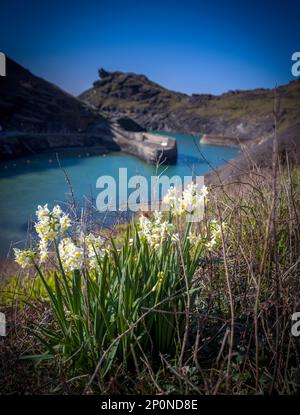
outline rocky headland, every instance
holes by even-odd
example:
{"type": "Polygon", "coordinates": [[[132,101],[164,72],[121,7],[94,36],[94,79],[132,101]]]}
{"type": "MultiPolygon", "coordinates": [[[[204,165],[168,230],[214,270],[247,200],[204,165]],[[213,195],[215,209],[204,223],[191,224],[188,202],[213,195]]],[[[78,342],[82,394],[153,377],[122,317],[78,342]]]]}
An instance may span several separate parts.
{"type": "MultiPolygon", "coordinates": [[[[146,129],[194,134],[200,136],[204,135],[206,144],[238,145],[242,142],[252,140],[254,144],[260,143],[272,137],[274,121],[273,113],[275,93],[273,89],[258,89],[246,91],[230,91],[220,95],[202,94],[195,94],[189,95],[169,90],[150,80],[145,76],[132,73],[110,72],[100,68],[99,73],[99,80],[95,81],[92,87],[78,96],[82,101],[91,105],[94,109],[106,114],[111,118],[128,116],[146,129]]],[[[278,130],[279,134],[293,134],[294,127],[300,124],[300,81],[296,80],[286,85],[278,87],[276,93],[280,102],[281,115],[278,130]]]]}
{"type": "Polygon", "coordinates": [[[58,150],[66,148],[89,147],[101,153],[109,151],[122,151],[127,152],[144,160],[149,163],[153,163],[161,157],[167,162],[172,163],[176,161],[177,153],[176,140],[168,138],[158,139],[143,138],[142,134],[146,130],[127,117],[116,117],[112,120],[102,115],[96,110],[49,82],[37,77],[11,59],[7,58],[7,77],[0,77],[0,159],[14,158],[51,150],[58,150]]]}

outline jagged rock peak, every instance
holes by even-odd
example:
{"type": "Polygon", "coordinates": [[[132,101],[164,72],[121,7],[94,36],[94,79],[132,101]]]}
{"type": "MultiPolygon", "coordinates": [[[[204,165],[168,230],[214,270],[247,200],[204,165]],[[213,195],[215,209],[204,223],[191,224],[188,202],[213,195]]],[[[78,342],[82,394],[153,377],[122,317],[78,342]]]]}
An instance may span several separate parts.
{"type": "Polygon", "coordinates": [[[110,74],[111,73],[107,71],[103,68],[100,68],[98,72],[100,79],[102,79],[109,76],[110,74]]]}

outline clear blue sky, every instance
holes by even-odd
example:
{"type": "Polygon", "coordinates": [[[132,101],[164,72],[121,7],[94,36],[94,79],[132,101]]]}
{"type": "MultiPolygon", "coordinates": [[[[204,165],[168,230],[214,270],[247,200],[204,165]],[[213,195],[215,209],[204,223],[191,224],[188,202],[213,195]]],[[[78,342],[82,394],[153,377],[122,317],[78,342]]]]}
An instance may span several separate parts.
{"type": "Polygon", "coordinates": [[[236,1],[228,0],[175,0],[171,1],[157,0],[60,1],[54,0],[11,0],[0,3],[0,49],[36,74],[59,85],[66,90],[76,95],[88,88],[97,77],[97,68],[143,73],[151,79],[171,89],[191,93],[219,93],[232,89],[248,89],[258,87],[272,87],[275,83],[282,84],[291,80],[291,54],[300,50],[300,0],[290,0],[281,1],[247,0],[236,1]]]}

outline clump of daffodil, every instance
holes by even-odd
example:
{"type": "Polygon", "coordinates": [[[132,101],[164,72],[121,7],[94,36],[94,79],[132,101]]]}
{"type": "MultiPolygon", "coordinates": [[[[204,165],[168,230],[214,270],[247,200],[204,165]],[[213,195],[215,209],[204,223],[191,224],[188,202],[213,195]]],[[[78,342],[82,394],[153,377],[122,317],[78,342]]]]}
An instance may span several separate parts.
{"type": "MultiPolygon", "coordinates": [[[[165,207],[167,207],[174,216],[181,216],[187,214],[193,215],[201,212],[205,204],[208,200],[208,189],[204,184],[200,190],[196,183],[189,183],[181,194],[178,190],[171,186],[163,200],[165,207]]],[[[219,223],[215,220],[212,220],[209,224],[209,229],[207,233],[199,234],[192,230],[189,231],[188,238],[192,247],[196,247],[200,242],[209,250],[211,250],[221,242],[221,230],[225,230],[226,226],[226,222],[219,223]]],[[[179,240],[178,234],[173,234],[172,239],[174,242],[179,240]]]]}
{"type": "Polygon", "coordinates": [[[35,224],[35,228],[37,233],[42,240],[46,241],[50,241],[55,239],[58,235],[62,235],[64,232],[68,230],[71,225],[71,221],[68,215],[63,212],[59,205],[55,206],[51,212],[48,208],[47,204],[43,206],[38,206],[36,213],[38,220],[35,224]]]}
{"type": "Polygon", "coordinates": [[[102,353],[115,341],[116,347],[103,363],[101,376],[107,374],[106,360],[112,363],[114,359],[124,359],[127,366],[127,356],[140,349],[135,339],[141,340],[143,350],[150,354],[154,347],[163,353],[178,349],[176,342],[178,330],[185,327],[184,298],[188,292],[191,297],[191,305],[199,291],[198,286],[201,258],[221,240],[225,224],[214,221],[201,222],[197,211],[205,206],[208,191],[205,186],[199,190],[195,184],[191,184],[180,194],[172,187],[165,200],[169,203],[170,210],[168,214],[156,211],[149,217],[141,216],[137,225],[134,223],[114,240],[106,241],[100,234],[87,232],[84,223],[79,224],[73,223],[57,204],[52,210],[46,205],[38,207],[35,228],[38,235],[37,245],[31,250],[15,250],[16,261],[24,269],[32,262],[52,308],[53,327],[41,331],[38,335],[45,345],[49,345],[50,355],[56,350],[62,351],[64,359],[83,370],[82,361],[86,373],[97,366],[102,353]],[[151,309],[158,306],[163,313],[146,313],[141,324],[139,320],[145,309],[151,309]],[[119,332],[126,333],[127,337],[117,343],[119,332]],[[46,262],[57,269],[54,272],[42,263],[46,262]],[[189,221],[188,215],[192,215],[194,220],[189,221]],[[51,275],[51,282],[46,278],[51,275]]]}
{"type": "Polygon", "coordinates": [[[197,247],[200,242],[209,250],[211,250],[219,245],[221,241],[221,231],[225,231],[227,225],[224,221],[221,224],[216,221],[218,220],[212,219],[208,225],[208,232],[197,233],[196,231],[190,231],[188,235],[188,239],[192,247],[197,247]]]}
{"type": "Polygon", "coordinates": [[[43,206],[39,206],[36,212],[37,220],[35,224],[35,229],[39,238],[37,245],[36,253],[32,250],[24,250],[14,249],[15,257],[16,262],[24,268],[30,264],[32,258],[36,256],[41,264],[46,261],[49,255],[49,244],[65,233],[71,227],[71,221],[68,215],[64,213],[59,205],[55,205],[51,212],[46,204],[43,206]]]}
{"type": "Polygon", "coordinates": [[[152,247],[156,249],[160,247],[162,243],[167,237],[172,235],[174,230],[174,226],[173,224],[163,220],[163,216],[161,212],[155,211],[153,217],[151,220],[143,216],[140,217],[139,226],[139,234],[143,239],[147,240],[148,244],[152,247]]]}
{"type": "MultiPolygon", "coordinates": [[[[105,246],[105,242],[103,238],[90,233],[86,235],[82,232],[80,237],[74,242],[70,237],[61,239],[65,233],[72,225],[69,215],[64,213],[59,205],[54,206],[51,212],[47,204],[39,207],[36,212],[37,220],[35,227],[39,240],[35,250],[23,250],[15,249],[15,260],[22,268],[26,268],[33,258],[37,258],[40,264],[45,262],[49,256],[49,248],[53,241],[62,264],[67,272],[82,268],[84,263],[93,270],[99,266],[99,260],[109,253],[109,246],[105,246]]],[[[172,214],[169,221],[165,220],[162,212],[155,211],[151,219],[141,215],[138,226],[138,231],[140,238],[146,241],[152,249],[159,250],[166,239],[177,244],[182,237],[180,224],[172,223],[172,214]]],[[[174,216],[189,214],[193,214],[203,207],[207,199],[208,191],[205,185],[199,191],[196,184],[190,183],[181,194],[172,186],[164,199],[164,203],[168,205],[174,216]]],[[[188,238],[192,247],[198,247],[200,242],[209,250],[213,249],[221,240],[221,232],[226,226],[225,222],[220,224],[214,220],[209,223],[207,232],[199,235],[191,228],[188,234],[188,238]]],[[[134,239],[130,237],[129,246],[134,245],[134,239]]]]}
{"type": "Polygon", "coordinates": [[[35,228],[38,235],[40,239],[39,246],[39,250],[40,262],[45,262],[48,256],[48,243],[55,240],[58,236],[62,235],[69,229],[71,225],[71,221],[68,215],[64,213],[59,205],[54,206],[53,210],[50,211],[47,204],[43,206],[38,206],[36,214],[38,220],[35,224],[35,228]]]}
{"type": "Polygon", "coordinates": [[[169,209],[174,216],[180,216],[184,214],[193,214],[204,208],[205,201],[207,201],[208,190],[206,186],[203,186],[199,191],[197,184],[193,183],[189,183],[181,194],[178,190],[171,186],[163,200],[165,207],[169,209]]]}

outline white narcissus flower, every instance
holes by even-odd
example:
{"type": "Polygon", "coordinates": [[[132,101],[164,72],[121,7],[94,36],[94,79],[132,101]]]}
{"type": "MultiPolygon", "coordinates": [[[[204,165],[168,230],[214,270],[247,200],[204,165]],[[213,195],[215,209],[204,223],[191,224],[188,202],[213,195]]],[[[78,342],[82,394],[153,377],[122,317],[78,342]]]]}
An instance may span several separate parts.
{"type": "Polygon", "coordinates": [[[201,195],[205,198],[207,197],[208,193],[208,189],[204,184],[202,188],[200,191],[201,195]]]}
{"type": "Polygon", "coordinates": [[[36,215],[38,218],[38,220],[42,220],[43,218],[48,216],[49,214],[48,204],[46,204],[43,206],[39,205],[37,211],[36,210],[36,215]]]}
{"type": "Polygon", "coordinates": [[[204,202],[207,194],[207,189],[204,185],[202,188],[199,192],[196,184],[192,183],[190,183],[184,191],[182,197],[182,210],[183,210],[187,213],[191,214],[200,209],[204,206],[204,202]]]}
{"type": "Polygon", "coordinates": [[[63,212],[60,206],[58,205],[54,206],[54,207],[52,211],[52,214],[59,219],[60,219],[60,218],[63,213],[63,212]]]}
{"type": "Polygon", "coordinates": [[[31,260],[33,256],[33,251],[29,250],[21,250],[17,248],[14,248],[15,261],[24,269],[31,265],[31,260]]]}
{"type": "Polygon", "coordinates": [[[201,234],[197,235],[194,233],[190,231],[188,237],[187,237],[191,244],[194,245],[198,245],[198,244],[202,238],[202,235],[201,234]]]}
{"type": "Polygon", "coordinates": [[[211,250],[216,244],[217,243],[216,238],[213,237],[211,240],[206,242],[205,246],[206,246],[208,250],[211,250]]]}
{"type": "Polygon", "coordinates": [[[76,246],[70,238],[64,238],[60,243],[58,248],[61,261],[66,272],[69,272],[75,270],[80,270],[83,266],[84,255],[83,254],[83,249],[76,246]]]}
{"type": "Polygon", "coordinates": [[[206,186],[203,186],[199,192],[197,184],[193,183],[187,184],[187,186],[182,193],[181,193],[172,187],[169,189],[167,194],[163,200],[164,204],[169,207],[170,211],[176,216],[180,216],[186,213],[193,214],[198,210],[203,208],[204,203],[207,199],[208,190],[206,186]]]}
{"type": "Polygon", "coordinates": [[[48,241],[44,239],[41,239],[38,245],[39,249],[39,255],[40,263],[42,263],[46,261],[48,257],[48,241]]]}
{"type": "Polygon", "coordinates": [[[215,219],[210,222],[210,230],[209,235],[211,239],[210,240],[206,242],[206,247],[209,249],[211,249],[221,241],[221,231],[223,231],[224,232],[227,226],[226,222],[221,222],[221,224],[219,224],[215,219]]]}
{"type": "Polygon", "coordinates": [[[161,245],[164,240],[169,236],[173,234],[173,224],[166,222],[168,221],[163,221],[163,216],[161,212],[155,211],[153,215],[153,219],[151,220],[143,216],[140,217],[139,226],[139,234],[142,238],[146,239],[150,246],[157,250],[161,245]]]}
{"type": "Polygon", "coordinates": [[[63,232],[70,228],[71,226],[71,221],[68,215],[66,214],[62,214],[64,215],[60,217],[59,222],[61,227],[61,231],[63,232]]]}
{"type": "Polygon", "coordinates": [[[175,207],[175,204],[177,196],[177,192],[174,186],[170,186],[167,193],[163,199],[163,203],[170,206],[168,207],[172,208],[171,209],[175,207]]]}
{"type": "Polygon", "coordinates": [[[64,214],[60,206],[58,205],[55,206],[51,212],[48,208],[47,204],[43,206],[38,206],[36,213],[38,220],[35,224],[36,231],[41,239],[48,241],[53,240],[58,236],[62,234],[71,227],[71,221],[68,215],[64,214]]]}
{"type": "Polygon", "coordinates": [[[104,239],[100,236],[96,236],[91,233],[85,238],[85,249],[86,247],[87,255],[89,260],[89,264],[91,268],[95,268],[98,266],[98,262],[99,258],[102,258],[105,254],[104,243],[104,239]]]}

